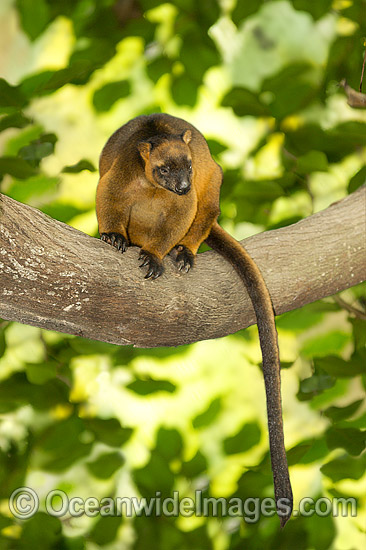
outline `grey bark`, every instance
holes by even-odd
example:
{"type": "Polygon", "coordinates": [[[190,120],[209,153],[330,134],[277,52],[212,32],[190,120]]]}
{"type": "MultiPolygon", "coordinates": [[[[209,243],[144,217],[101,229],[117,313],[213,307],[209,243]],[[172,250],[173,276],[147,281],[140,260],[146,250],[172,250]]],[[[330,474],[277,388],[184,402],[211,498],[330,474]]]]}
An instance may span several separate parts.
{"type": "MultiPolygon", "coordinates": [[[[0,195],[0,318],[121,345],[132,344],[138,347],[173,346],[228,335],[255,323],[255,315],[246,290],[233,268],[215,252],[208,251],[198,256],[195,267],[187,274],[178,273],[171,258],[164,259],[166,270],[163,276],[154,281],[143,279],[144,272],[138,268],[138,248],[131,248],[123,255],[111,246],[78,231],[4,195],[0,195]]],[[[333,294],[364,281],[366,277],[366,186],[326,209],[290,226],[256,235],[245,240],[243,244],[261,269],[271,295],[276,314],[280,314],[333,294]]]]}

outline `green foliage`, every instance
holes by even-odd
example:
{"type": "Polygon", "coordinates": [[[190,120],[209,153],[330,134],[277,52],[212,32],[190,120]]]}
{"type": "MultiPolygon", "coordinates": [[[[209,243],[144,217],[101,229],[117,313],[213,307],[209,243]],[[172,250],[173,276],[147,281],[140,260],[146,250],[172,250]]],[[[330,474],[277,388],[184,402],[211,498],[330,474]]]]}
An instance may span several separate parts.
{"type": "MultiPolygon", "coordinates": [[[[214,157],[224,170],[220,220],[238,239],[266,229],[274,229],[294,223],[357,190],[366,180],[363,158],[366,139],[365,112],[352,110],[338,84],[343,77],[357,90],[360,79],[366,31],[364,24],[365,1],[239,0],[232,2],[182,0],[117,2],[113,0],[18,0],[3,9],[17,21],[9,46],[0,55],[0,138],[0,191],[43,210],[47,214],[97,236],[94,206],[96,171],[101,146],[119,125],[140,114],[168,111],[191,121],[204,132],[214,157]]],[[[273,496],[261,372],[255,331],[247,330],[219,342],[145,350],[45,332],[0,320],[0,497],[4,503],[15,489],[30,485],[40,496],[40,509],[30,520],[16,520],[2,506],[0,518],[0,549],[89,550],[101,547],[143,550],[152,547],[164,550],[270,550],[279,548],[342,550],[347,539],[353,550],[364,548],[360,518],[294,517],[282,531],[275,516],[251,522],[219,512],[218,517],[182,517],[148,514],[149,500],[159,495],[173,500],[174,493],[192,498],[199,489],[206,498],[247,499],[273,496]],[[95,516],[57,518],[45,513],[44,492],[56,488],[71,496],[96,497],[101,504],[95,516]],[[129,494],[147,499],[131,520],[108,502],[129,494]]],[[[344,293],[344,299],[357,313],[351,313],[330,298],[280,316],[277,320],[282,358],[283,397],[288,460],[294,480],[295,509],[301,497],[355,497],[361,514],[364,506],[366,353],[365,286],[361,285],[344,293]]]]}
{"type": "Polygon", "coordinates": [[[244,452],[251,448],[253,446],[259,443],[261,434],[257,424],[253,423],[246,423],[243,427],[236,435],[225,439],[223,442],[224,450],[227,455],[244,452]]]}

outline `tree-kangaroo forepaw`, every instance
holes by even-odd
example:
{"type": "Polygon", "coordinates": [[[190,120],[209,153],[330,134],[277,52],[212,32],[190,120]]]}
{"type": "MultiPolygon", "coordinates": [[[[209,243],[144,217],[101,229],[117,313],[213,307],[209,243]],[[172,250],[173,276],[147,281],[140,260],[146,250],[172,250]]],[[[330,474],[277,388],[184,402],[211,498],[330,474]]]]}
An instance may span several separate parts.
{"type": "Polygon", "coordinates": [[[182,271],[187,273],[193,265],[194,263],[194,255],[188,248],[183,245],[179,245],[176,247],[177,253],[175,259],[179,271],[182,271]]]}
{"type": "Polygon", "coordinates": [[[128,246],[128,242],[127,240],[122,234],[114,232],[109,232],[111,233],[102,233],[101,236],[101,240],[115,247],[123,253],[125,252],[128,246]]]}
{"type": "Polygon", "coordinates": [[[139,260],[143,260],[139,267],[143,267],[147,266],[147,272],[145,276],[146,280],[150,278],[155,279],[159,277],[164,271],[163,266],[161,260],[151,253],[141,249],[139,257],[139,260]]]}

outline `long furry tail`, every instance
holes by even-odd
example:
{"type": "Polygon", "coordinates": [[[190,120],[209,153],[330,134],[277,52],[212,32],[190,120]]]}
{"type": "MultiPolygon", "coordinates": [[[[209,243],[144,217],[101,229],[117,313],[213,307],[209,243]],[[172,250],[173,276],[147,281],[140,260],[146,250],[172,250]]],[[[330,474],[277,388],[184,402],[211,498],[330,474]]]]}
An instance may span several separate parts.
{"type": "Polygon", "coordinates": [[[292,513],[293,499],[284,442],[282,415],[280,369],[280,363],[277,332],[275,324],[275,317],[270,295],[260,271],[256,264],[240,243],[232,237],[215,222],[206,243],[223,256],[236,270],[245,284],[255,311],[263,360],[263,372],[265,384],[270,450],[277,512],[280,518],[281,528],[285,525],[292,513]]]}

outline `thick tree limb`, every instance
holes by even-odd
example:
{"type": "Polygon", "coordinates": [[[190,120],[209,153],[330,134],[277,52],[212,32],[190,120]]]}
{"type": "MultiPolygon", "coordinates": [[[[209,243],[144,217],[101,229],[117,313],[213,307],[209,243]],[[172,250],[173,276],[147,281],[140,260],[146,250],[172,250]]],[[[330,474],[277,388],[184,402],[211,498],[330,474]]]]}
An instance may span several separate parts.
{"type": "MultiPolygon", "coordinates": [[[[0,194],[0,316],[5,319],[118,344],[133,344],[139,347],[174,346],[233,333],[254,323],[255,317],[249,298],[241,281],[230,265],[217,254],[211,251],[199,255],[194,269],[188,274],[178,274],[170,258],[165,259],[166,273],[156,281],[144,280],[142,271],[138,267],[138,249],[130,248],[123,256],[109,245],[50,218],[37,210],[0,194]]],[[[366,186],[325,210],[291,226],[253,236],[245,241],[245,246],[262,271],[271,294],[275,310],[279,314],[333,294],[364,281],[366,277],[366,186]]]]}

